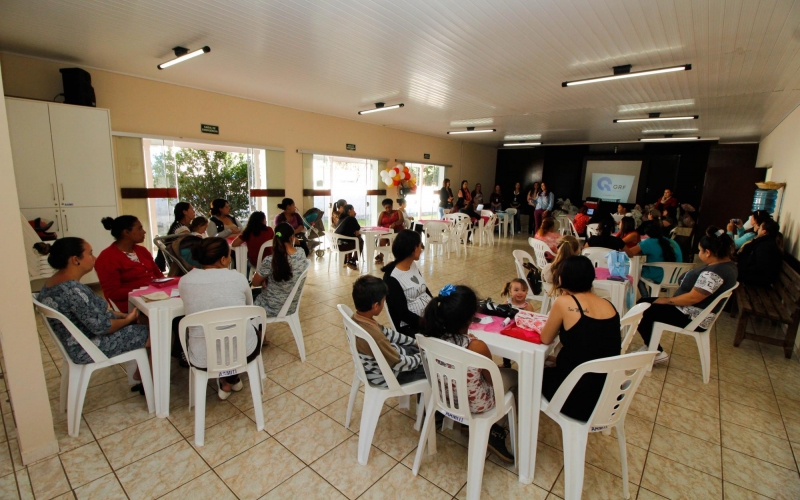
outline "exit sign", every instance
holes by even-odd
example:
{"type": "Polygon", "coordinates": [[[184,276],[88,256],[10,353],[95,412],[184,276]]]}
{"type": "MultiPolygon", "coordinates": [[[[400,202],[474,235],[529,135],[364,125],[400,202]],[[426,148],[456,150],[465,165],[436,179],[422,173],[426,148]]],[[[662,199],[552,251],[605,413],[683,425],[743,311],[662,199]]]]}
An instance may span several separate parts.
{"type": "Polygon", "coordinates": [[[431,155],[427,153],[424,154],[424,159],[428,160],[429,158],[430,160],[431,155]]]}
{"type": "Polygon", "coordinates": [[[356,145],[354,144],[346,144],[346,150],[349,151],[356,151],[356,145]]]}
{"type": "Polygon", "coordinates": [[[219,135],[219,126],[206,124],[201,124],[201,132],[204,133],[219,135]]]}

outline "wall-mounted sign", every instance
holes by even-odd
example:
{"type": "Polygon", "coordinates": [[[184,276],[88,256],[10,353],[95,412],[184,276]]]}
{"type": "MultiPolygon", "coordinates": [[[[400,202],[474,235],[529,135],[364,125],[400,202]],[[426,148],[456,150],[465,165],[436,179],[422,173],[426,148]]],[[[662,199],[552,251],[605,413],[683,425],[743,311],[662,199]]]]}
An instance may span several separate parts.
{"type": "Polygon", "coordinates": [[[431,156],[430,154],[426,153],[424,155],[424,159],[429,160],[431,156]]]}
{"type": "Polygon", "coordinates": [[[346,150],[349,151],[356,151],[356,145],[354,144],[346,144],[346,150]]]}
{"type": "Polygon", "coordinates": [[[204,133],[219,135],[219,126],[206,124],[201,124],[201,132],[204,133]]]}

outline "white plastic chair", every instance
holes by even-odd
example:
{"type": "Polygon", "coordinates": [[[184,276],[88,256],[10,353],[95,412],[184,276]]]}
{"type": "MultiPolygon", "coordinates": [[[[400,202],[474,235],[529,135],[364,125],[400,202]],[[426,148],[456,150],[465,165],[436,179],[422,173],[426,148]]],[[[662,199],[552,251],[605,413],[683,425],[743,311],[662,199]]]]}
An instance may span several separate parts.
{"type": "Polygon", "coordinates": [[[63,360],[61,370],[60,403],[59,408],[61,412],[67,411],[68,434],[73,437],[78,437],[84,401],[92,373],[97,370],[114,365],[135,361],[138,366],[149,412],[154,413],[154,394],[153,383],[146,349],[142,348],[134,350],[109,358],[81,331],[66,317],[56,310],[43,304],[37,300],[37,294],[33,294],[32,301],[46,328],[60,352],[63,360]],[[87,364],[77,364],[72,361],[61,342],[49,323],[48,318],[58,320],[87,353],[94,362],[87,364]]]}
{"type": "Polygon", "coordinates": [[[494,229],[497,224],[497,215],[489,211],[490,215],[488,215],[489,219],[484,222],[482,218],[479,224],[478,228],[479,232],[479,242],[481,247],[485,239],[489,245],[494,245],[494,229]]]}
{"type": "Polygon", "coordinates": [[[330,249],[332,253],[328,261],[328,273],[330,270],[330,266],[333,259],[333,255],[336,255],[336,260],[339,274],[343,273],[345,255],[355,252],[358,260],[362,260],[362,253],[359,249],[360,240],[356,237],[351,237],[339,235],[334,232],[329,232],[327,233],[330,244],[330,249]],[[341,241],[343,243],[347,241],[353,241],[355,246],[353,250],[340,250],[338,245],[341,241]]]}
{"type": "Polygon", "coordinates": [[[499,368],[493,360],[462,347],[437,339],[416,334],[418,345],[423,352],[432,389],[427,406],[429,410],[426,415],[412,470],[414,476],[418,474],[427,441],[429,454],[436,454],[435,415],[437,411],[449,418],[469,427],[468,467],[467,478],[467,500],[476,500],[480,498],[485,459],[491,426],[507,414],[513,452],[516,461],[515,403],[513,393],[504,389],[499,368]],[[468,400],[467,381],[467,368],[488,370],[491,376],[495,397],[495,407],[488,411],[478,414],[471,413],[468,400]]]}
{"type": "Polygon", "coordinates": [[[557,215],[556,220],[559,226],[559,231],[562,236],[572,234],[570,226],[571,221],[569,215],[557,215]]]}
{"type": "Polygon", "coordinates": [[[528,240],[529,245],[534,249],[535,262],[534,263],[541,271],[547,263],[548,263],[545,256],[549,252],[552,256],[552,252],[550,248],[547,244],[540,240],[538,240],[533,237],[529,237],[528,240]]]}
{"type": "Polygon", "coordinates": [[[462,245],[466,256],[466,251],[470,236],[473,234],[473,229],[469,220],[458,220],[451,228],[448,240],[451,246],[456,252],[459,257],[462,245]]]}
{"type": "MultiPolygon", "coordinates": [[[[533,257],[528,253],[523,250],[514,250],[512,254],[514,258],[517,277],[527,282],[527,271],[524,266],[527,261],[535,266],[536,264],[533,257]]],[[[542,293],[537,296],[529,285],[526,300],[534,300],[541,301],[542,304],[540,310],[540,314],[546,314],[549,309],[551,298],[547,289],[547,285],[543,280],[542,293]]]]}
{"type": "Polygon", "coordinates": [[[644,302],[633,306],[621,319],[621,328],[620,328],[622,340],[621,345],[621,354],[625,354],[632,341],[633,338],[637,331],[640,322],[645,311],[650,307],[650,303],[644,302]]]}
{"type": "Polygon", "coordinates": [[[679,280],[680,276],[696,267],[694,263],[668,262],[658,262],[656,263],[645,263],[641,265],[644,267],[655,267],[663,269],[663,276],[661,281],[657,282],[648,278],[640,277],[640,279],[648,287],[651,297],[659,297],[662,290],[664,290],[667,297],[671,297],[680,285],[679,280]]]}
{"type": "Polygon", "coordinates": [[[592,236],[594,236],[598,234],[598,223],[594,223],[592,224],[588,224],[586,227],[586,235],[587,239],[592,236]]]}
{"type": "Polygon", "coordinates": [[[299,318],[299,314],[304,286],[309,267],[300,276],[286,300],[280,311],[276,317],[266,317],[266,324],[281,322],[285,322],[289,325],[296,343],[302,363],[305,361],[305,352],[303,334],[299,318]],[[298,293],[299,295],[296,310],[291,314],[288,312],[294,298],[298,293]]]}
{"type": "Polygon", "coordinates": [[[449,249],[446,242],[449,231],[449,225],[439,222],[427,222],[424,227],[426,252],[434,252],[430,255],[436,255],[434,251],[437,247],[442,249],[449,254],[449,249]]]}
{"type": "Polygon", "coordinates": [[[268,248],[273,248],[273,240],[269,240],[262,244],[259,250],[258,254],[255,268],[251,269],[251,273],[250,277],[251,281],[258,268],[261,264],[263,260],[265,251],[268,248]]]}
{"type": "Polygon", "coordinates": [[[358,459],[359,465],[367,465],[372,442],[383,404],[390,397],[406,397],[410,395],[422,394],[421,403],[417,405],[417,420],[414,429],[419,431],[425,406],[430,392],[430,387],[427,378],[401,385],[397,380],[391,368],[372,337],[352,319],[353,311],[345,305],[339,304],[337,308],[342,316],[345,330],[355,369],[347,409],[345,427],[349,428],[351,418],[356,398],[362,383],[364,384],[364,399],[359,434],[358,459]],[[360,339],[367,343],[381,371],[387,387],[378,386],[370,384],[356,348],[356,339],[360,339]]]}
{"type": "Polygon", "coordinates": [[[632,277],[632,281],[634,285],[634,292],[638,301],[640,297],[640,293],[638,289],[638,284],[641,277],[641,273],[644,263],[646,263],[647,259],[646,255],[637,255],[630,258],[630,276],[632,277]]]}
{"type": "Polygon", "coordinates": [[[386,262],[393,260],[392,245],[398,233],[388,233],[378,236],[375,240],[376,247],[375,248],[375,255],[383,255],[383,261],[386,262]],[[381,245],[381,240],[388,240],[388,243],[384,245],[381,245]]]}
{"type": "Polygon", "coordinates": [[[505,210],[505,211],[507,215],[508,226],[511,234],[513,236],[515,235],[514,220],[517,213],[517,209],[513,208],[509,208],[505,210]]]}
{"type": "Polygon", "coordinates": [[[655,352],[660,342],[660,339],[664,331],[669,331],[690,336],[694,338],[697,344],[699,351],[704,383],[708,383],[710,378],[710,332],[716,321],[719,317],[727,302],[733,292],[739,285],[738,281],[735,286],[721,294],[690,323],[685,327],[679,327],[659,322],[654,323],[651,339],[648,347],[648,351],[655,352]],[[695,331],[712,313],[714,315],[712,321],[705,330],[695,331]]]}
{"type": "Polygon", "coordinates": [[[453,213],[451,214],[445,214],[444,216],[444,220],[451,221],[451,223],[455,223],[459,221],[465,220],[470,221],[470,219],[468,215],[460,213],[453,213]]]}
{"type": "Polygon", "coordinates": [[[592,263],[595,268],[599,267],[608,268],[607,253],[614,251],[608,248],[602,247],[589,247],[582,249],[582,255],[590,259],[592,263]]]}
{"type": "Polygon", "coordinates": [[[623,497],[630,498],[628,480],[627,453],[624,428],[624,421],[631,402],[648,366],[652,364],[655,353],[648,352],[628,354],[595,360],[581,364],[572,371],[549,401],[542,395],[541,410],[561,426],[564,454],[565,500],[579,500],[582,494],[586,449],[589,432],[602,432],[616,427],[622,468],[623,497]],[[589,373],[606,373],[606,381],[593,413],[586,423],[561,414],[561,409],[574,387],[583,375],[589,373]]]}
{"type": "Polygon", "coordinates": [[[259,355],[247,364],[246,339],[247,328],[253,328],[251,320],[257,319],[261,325],[266,325],[266,314],[263,308],[258,306],[232,306],[205,311],[185,316],[179,323],[179,339],[185,355],[190,365],[189,390],[189,408],[195,407],[195,445],[204,446],[206,390],[209,378],[217,378],[248,372],[258,431],[262,431],[265,425],[261,400],[261,372],[263,368],[263,361],[260,353],[263,340],[263,334],[256,348],[259,355]],[[207,369],[197,368],[192,365],[187,346],[187,330],[191,327],[202,327],[205,339],[207,358],[207,369]]]}

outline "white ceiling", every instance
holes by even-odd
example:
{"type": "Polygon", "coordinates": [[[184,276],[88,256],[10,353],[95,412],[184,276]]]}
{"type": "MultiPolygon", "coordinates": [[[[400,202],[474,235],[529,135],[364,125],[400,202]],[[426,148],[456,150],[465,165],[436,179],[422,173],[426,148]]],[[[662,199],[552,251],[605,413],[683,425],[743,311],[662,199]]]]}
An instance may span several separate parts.
{"type": "Polygon", "coordinates": [[[125,73],[445,138],[446,131],[473,124],[498,128],[494,134],[455,137],[499,146],[505,135],[540,134],[544,143],[626,141],[643,137],[642,130],[698,128],[694,134],[729,142],[761,140],[800,102],[800,3],[789,0],[322,0],[61,0],[0,0],[0,50],[125,73]],[[610,74],[612,66],[632,63],[634,71],[688,63],[693,65],[692,71],[565,88],[560,82],[610,74]],[[700,120],[646,124],[612,124],[613,119],[658,112],[700,114],[700,120]],[[211,53],[160,72],[155,65],[172,58],[171,47],[197,48],[209,44],[211,53]],[[404,109],[359,116],[356,111],[371,108],[377,101],[406,103],[404,109]]]}

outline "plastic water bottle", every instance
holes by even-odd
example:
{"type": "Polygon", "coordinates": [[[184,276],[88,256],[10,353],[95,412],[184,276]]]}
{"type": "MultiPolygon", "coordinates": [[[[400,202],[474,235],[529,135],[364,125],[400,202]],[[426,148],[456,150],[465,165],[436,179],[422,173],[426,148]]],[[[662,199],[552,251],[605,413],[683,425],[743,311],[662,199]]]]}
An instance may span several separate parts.
{"type": "Polygon", "coordinates": [[[776,207],[778,196],[778,190],[762,189],[758,188],[755,192],[752,207],[752,211],[760,210],[764,210],[770,213],[774,212],[776,207]]]}

